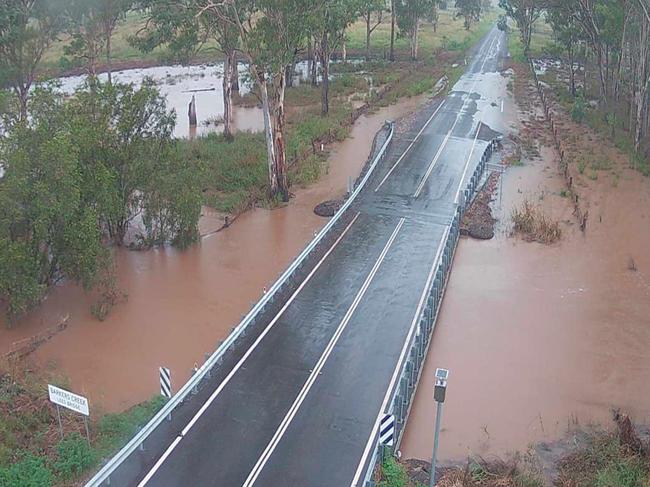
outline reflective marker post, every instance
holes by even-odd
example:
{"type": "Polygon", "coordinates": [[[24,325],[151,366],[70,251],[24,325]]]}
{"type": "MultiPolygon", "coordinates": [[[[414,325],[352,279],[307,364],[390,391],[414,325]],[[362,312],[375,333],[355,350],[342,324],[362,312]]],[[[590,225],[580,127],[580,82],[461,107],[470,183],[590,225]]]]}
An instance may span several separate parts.
{"type": "Polygon", "coordinates": [[[435,485],[437,452],[439,443],[439,436],[441,424],[442,408],[445,398],[446,393],[447,379],[449,375],[449,371],[446,369],[437,368],[435,373],[436,381],[434,388],[434,399],[437,403],[437,407],[434,438],[434,443],[432,457],[430,479],[429,487],[434,487],[435,485]]]}

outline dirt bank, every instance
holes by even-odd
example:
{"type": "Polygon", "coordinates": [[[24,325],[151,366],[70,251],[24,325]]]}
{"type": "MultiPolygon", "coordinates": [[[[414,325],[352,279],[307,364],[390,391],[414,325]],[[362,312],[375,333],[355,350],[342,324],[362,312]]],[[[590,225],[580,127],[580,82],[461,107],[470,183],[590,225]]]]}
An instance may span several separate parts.
{"type": "MultiPolygon", "coordinates": [[[[468,455],[502,455],[513,450],[525,450],[529,443],[558,439],[571,425],[598,422],[607,424],[612,406],[628,411],[635,422],[648,423],[650,399],[646,391],[650,378],[650,258],[650,181],[627,167],[627,161],[594,135],[585,139],[595,154],[607,153],[611,167],[574,182],[589,201],[590,221],[584,234],[579,230],[570,200],[564,196],[567,184],[559,171],[555,150],[541,144],[551,138],[539,130],[539,106],[525,106],[513,122],[523,136],[537,134],[523,142],[535,146],[523,151],[522,165],[509,168],[503,178],[503,191],[494,198],[493,209],[498,222],[495,239],[484,241],[464,239],[459,244],[449,285],[401,448],[404,458],[428,459],[432,451],[434,407],[432,393],[435,367],[448,367],[451,371],[441,438],[441,455],[444,460],[461,459],[468,455]],[[558,244],[543,245],[509,237],[509,219],[512,209],[528,197],[562,225],[562,238],[558,244]]],[[[521,98],[527,94],[522,86],[515,88],[521,98]]],[[[574,130],[567,121],[562,130],[574,130]]]]}
{"type": "MultiPolygon", "coordinates": [[[[326,174],[315,184],[304,189],[299,189],[289,205],[273,211],[258,209],[244,213],[232,227],[202,239],[201,243],[184,252],[164,248],[146,252],[116,251],[119,284],[128,294],[128,301],[114,308],[106,321],[99,323],[89,313],[91,299],[78,287],[67,285],[53,289],[44,304],[10,330],[0,323],[0,355],[9,350],[14,342],[44,332],[68,314],[67,328],[51,338],[31,356],[38,364],[70,378],[72,389],[88,396],[95,410],[118,411],[149,398],[159,390],[157,369],[161,364],[171,368],[175,389],[187,379],[194,363],[202,363],[205,352],[211,352],[269,285],[327,221],[313,213],[314,206],[324,200],[341,197],[346,190],[348,177],[356,177],[367,157],[374,136],[386,119],[396,119],[413,110],[424,98],[412,98],[360,118],[354,126],[348,139],[331,147],[326,174]]],[[[214,216],[206,215],[208,219],[201,228],[210,229],[214,224],[214,216]]]]}

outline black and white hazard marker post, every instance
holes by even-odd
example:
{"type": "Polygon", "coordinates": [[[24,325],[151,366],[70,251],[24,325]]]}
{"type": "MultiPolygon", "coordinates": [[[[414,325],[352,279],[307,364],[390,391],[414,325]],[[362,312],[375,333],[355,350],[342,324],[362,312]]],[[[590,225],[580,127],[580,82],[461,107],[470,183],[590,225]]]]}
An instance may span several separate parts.
{"type": "Polygon", "coordinates": [[[381,453],[381,462],[383,465],[384,457],[385,447],[394,447],[395,429],[395,416],[391,414],[384,414],[381,418],[379,425],[379,442],[382,446],[381,453]]]}
{"type": "Polygon", "coordinates": [[[159,367],[160,385],[161,394],[163,397],[170,398],[172,397],[171,380],[171,376],[170,369],[163,367],[159,367]]]}
{"type": "Polygon", "coordinates": [[[449,370],[445,369],[437,368],[435,374],[436,380],[434,388],[434,399],[437,403],[437,407],[434,438],[434,442],[431,466],[431,473],[429,486],[434,487],[435,485],[437,452],[439,443],[439,436],[441,424],[442,408],[445,399],[447,382],[449,374],[449,370]]]}

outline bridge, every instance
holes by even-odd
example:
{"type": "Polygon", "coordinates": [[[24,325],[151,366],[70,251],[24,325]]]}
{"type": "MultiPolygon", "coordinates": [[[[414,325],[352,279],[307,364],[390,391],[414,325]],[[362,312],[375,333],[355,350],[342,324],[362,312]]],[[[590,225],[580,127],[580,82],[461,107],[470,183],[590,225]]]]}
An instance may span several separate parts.
{"type": "Polygon", "coordinates": [[[147,427],[94,477],[87,485],[148,486],[365,486],[376,458],[378,421],[382,413],[392,411],[398,416],[398,434],[408,413],[408,402],[427,343],[422,334],[430,334],[444,286],[444,275],[450,266],[458,233],[458,220],[467,199],[474,190],[486,162],[495,133],[489,129],[490,121],[500,118],[503,107],[493,101],[505,96],[505,86],[495,75],[507,48],[506,36],[494,27],[477,45],[463,75],[446,97],[440,98],[419,113],[410,131],[396,134],[391,126],[379,141],[379,154],[339,217],[326,228],[264,300],[250,314],[197,375],[147,427]],[[406,404],[397,414],[394,408],[406,404]]]}

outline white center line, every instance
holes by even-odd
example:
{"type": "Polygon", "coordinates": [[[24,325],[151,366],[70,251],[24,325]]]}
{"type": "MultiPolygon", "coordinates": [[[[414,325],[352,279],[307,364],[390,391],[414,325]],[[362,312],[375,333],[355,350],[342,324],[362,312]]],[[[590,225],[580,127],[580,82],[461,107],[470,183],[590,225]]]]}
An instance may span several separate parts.
{"type": "Polygon", "coordinates": [[[444,104],[446,100],[443,100],[436,109],[426,122],[413,140],[407,148],[402,154],[397,161],[391,168],[375,189],[374,191],[377,192],[392,173],[413,146],[423,132],[436,115],[441,108],[444,104]]]}
{"type": "Polygon", "coordinates": [[[383,413],[388,412],[388,407],[391,395],[397,380],[403,363],[407,353],[410,342],[414,332],[432,280],[435,274],[436,266],[442,251],[443,245],[450,230],[450,226],[447,226],[440,242],[425,285],[413,318],[409,332],[394,370],[390,383],[388,387],[373,428],[371,432],[353,479],[351,483],[351,487],[358,487],[362,475],[369,455],[372,449],[375,445],[375,436],[378,430],[380,418],[383,413]]]}
{"type": "Polygon", "coordinates": [[[181,440],[204,413],[233,377],[267,334],[305,286],[310,280],[326,259],[341,241],[358,218],[361,213],[357,213],[334,243],[312,270],[269,324],[242,357],[226,377],[219,385],[212,394],[177,437],[173,441],[161,457],[138,485],[138,487],[144,487],[154,475],[181,440]]]}
{"type": "Polygon", "coordinates": [[[504,99],[502,99],[501,102],[501,110],[500,110],[503,114],[504,108],[504,99]]]}
{"type": "MultiPolygon", "coordinates": [[[[470,99],[470,95],[473,93],[478,80],[476,76],[469,91],[464,97],[464,101],[449,132],[446,136],[434,159],[432,160],[414,194],[414,198],[419,197],[442,152],[450,137],[462,114],[463,114],[470,99]]],[[[484,71],[483,70],[491,52],[495,42],[499,40],[498,34],[492,38],[481,65],[480,71],[484,71]]]]}
{"type": "Polygon", "coordinates": [[[388,404],[391,393],[399,376],[401,366],[406,356],[411,339],[415,330],[430,287],[435,274],[436,267],[449,231],[449,227],[446,228],[438,247],[417,307],[407,337],[405,341],[385,395],[372,431],[365,448],[361,459],[350,487],[356,487],[358,483],[370,451],[373,446],[373,440],[378,429],[379,422],[382,412],[387,411],[388,404]]]}
{"type": "Polygon", "coordinates": [[[294,402],[279,426],[271,440],[244,482],[243,487],[251,487],[257,479],[294,418],[320,373],[338,341],[374,278],[392,245],[404,223],[406,218],[401,218],[359,291],[317,363],[294,402]]]}

